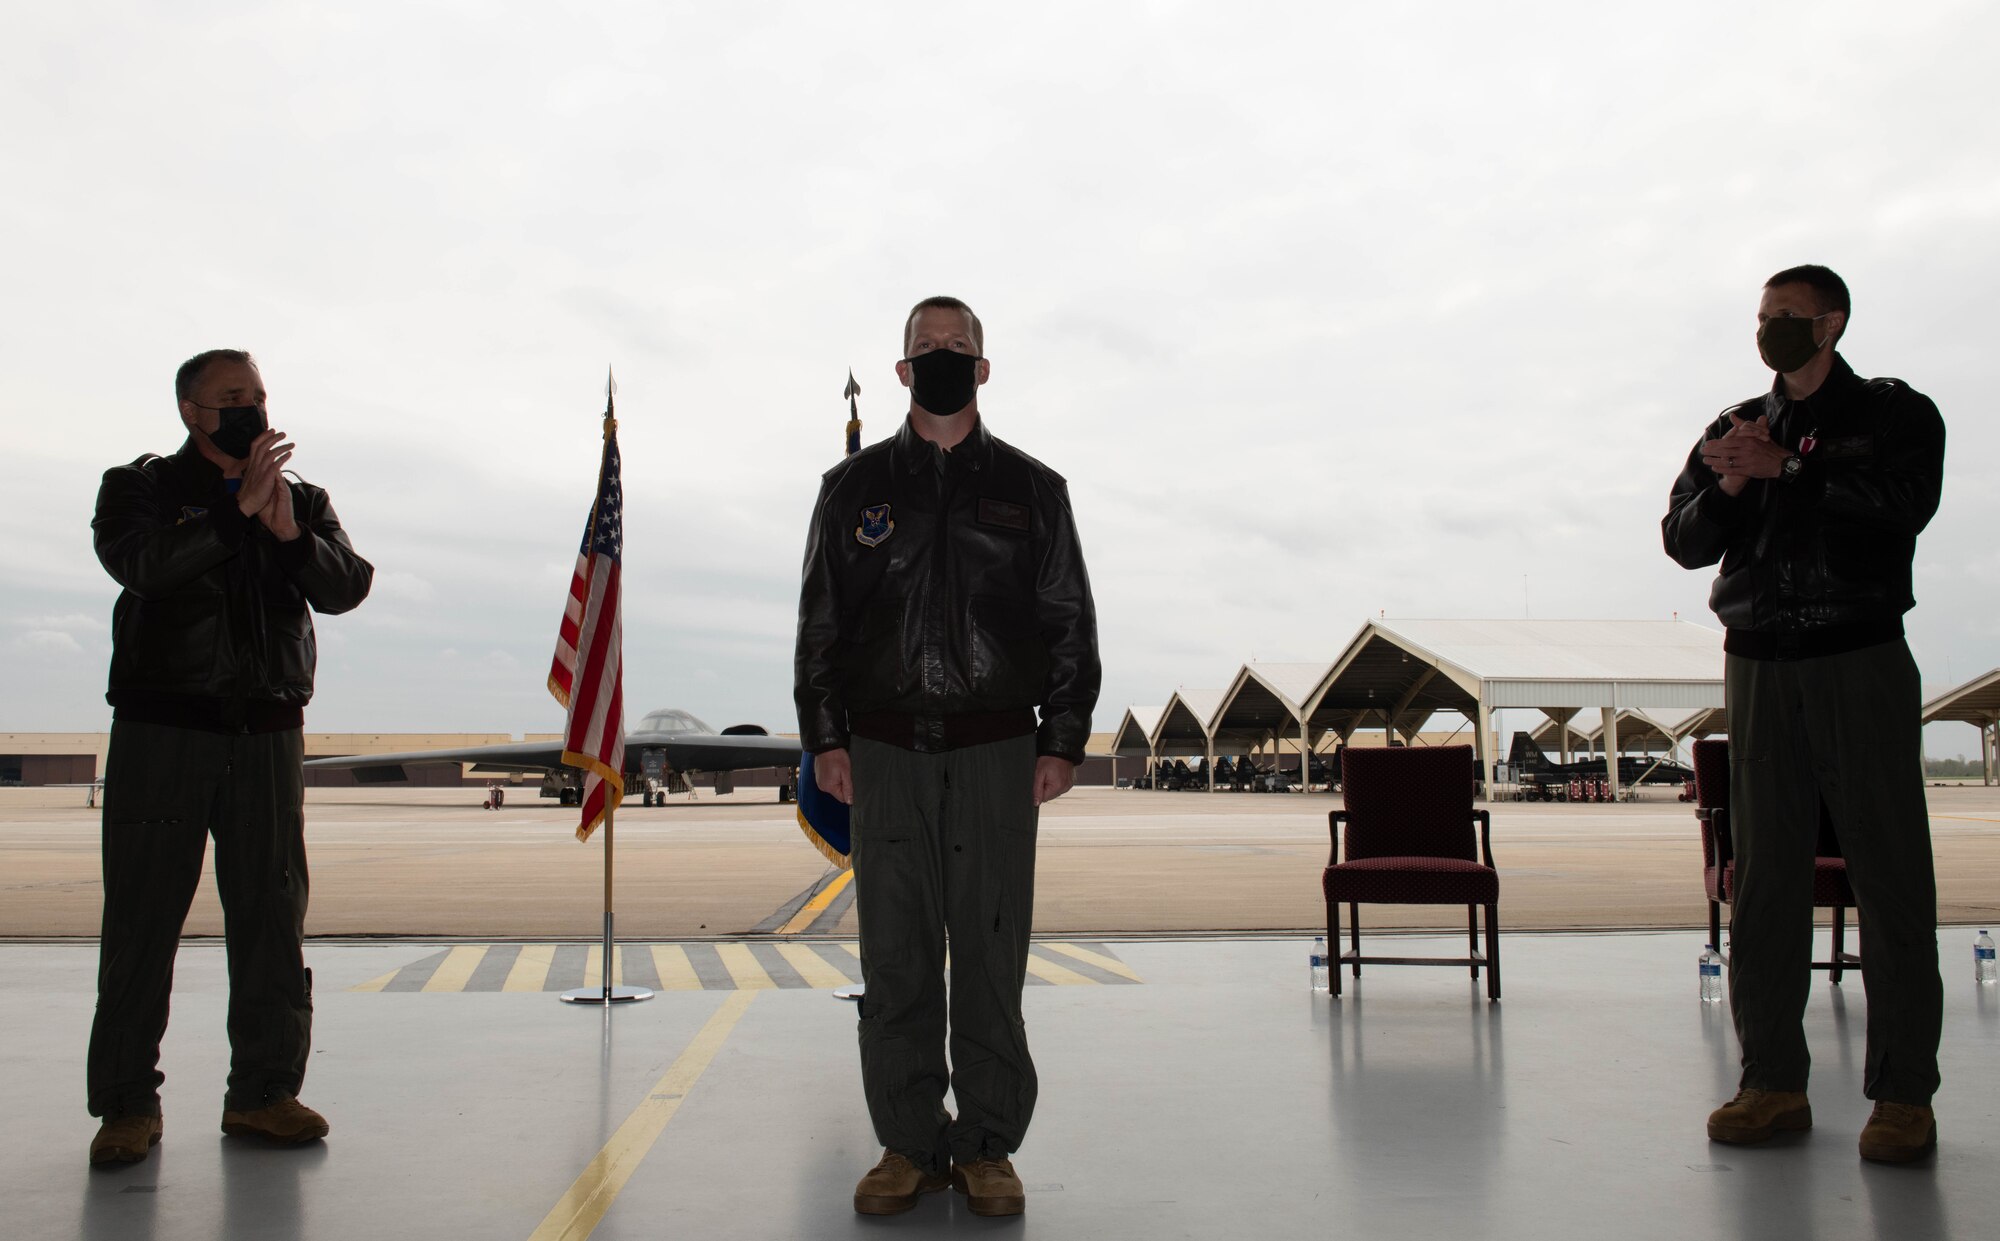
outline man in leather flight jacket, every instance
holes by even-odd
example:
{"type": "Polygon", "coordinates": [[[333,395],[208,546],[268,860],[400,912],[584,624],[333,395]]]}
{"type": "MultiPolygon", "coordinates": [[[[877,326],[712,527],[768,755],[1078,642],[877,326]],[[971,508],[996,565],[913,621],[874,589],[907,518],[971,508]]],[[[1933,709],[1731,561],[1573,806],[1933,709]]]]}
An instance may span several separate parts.
{"type": "Polygon", "coordinates": [[[315,642],[309,611],[344,613],[366,598],[374,570],[352,548],[322,489],[283,477],[294,446],[268,426],[262,378],[249,354],[218,349],[188,360],[176,377],[176,394],[189,438],[172,457],[145,456],[105,472],[92,525],[97,555],[122,589],[114,609],[108,700],[115,711],[106,770],[103,827],[104,904],[98,1003],[88,1056],[89,1110],[104,1122],[91,1148],[92,1164],[137,1162],[161,1136],[159,1056],[178,938],[200,876],[207,836],[215,837],[215,868],[228,939],[230,1069],[222,1118],[223,1132],[294,1144],[325,1136],[327,1122],[296,1099],[309,1053],[312,1002],[301,950],[309,884],[303,834],[303,708],[313,693],[315,642]]]}
{"type": "Polygon", "coordinates": [[[978,319],[957,299],[931,298],[911,311],[897,374],[913,390],[909,418],[893,438],[858,452],[826,474],[807,537],[794,682],[802,738],[824,791],[852,806],[852,848],[864,983],[859,1032],[864,1091],[884,1158],[856,1187],[857,1212],[896,1213],[950,1182],[980,1215],[1018,1214],[1025,1195],[1008,1157],[1022,1143],[1038,1085],[1020,1014],[1031,924],[1037,806],[1069,789],[1084,752],[1100,678],[1092,599],[1063,478],[987,432],[975,399],[989,372],[978,319]],[[944,965],[949,932],[949,1065],[944,965]],[[955,1120],[943,1107],[948,1079],[958,1110],[955,1120]]]}
{"type": "Polygon", "coordinates": [[[1845,282],[1823,266],[1780,271],[1765,286],[1759,312],[1758,350],[1777,376],[1769,394],[1731,407],[1706,430],[1673,487],[1662,531],[1667,552],[1687,569],[1720,563],[1710,602],[1726,628],[1725,691],[1731,762],[1730,811],[1735,857],[1729,997],[1743,1053],[1740,1094],[1709,1117],[1709,1135],[1720,1142],[1750,1142],[1810,1125],[1803,1012],[1809,990],[1816,848],[1823,806],[1840,843],[1857,906],[1868,1014],[1864,1091],[1877,1104],[1859,1142],[1863,1157],[1899,1163],[1933,1149],[1942,994],[1937,962],[1935,882],[1921,767],[1920,680],[1903,635],[1915,541],[1939,506],[1945,435],[1935,404],[1898,379],[1861,380],[1835,350],[1851,311],[1845,282]]]}

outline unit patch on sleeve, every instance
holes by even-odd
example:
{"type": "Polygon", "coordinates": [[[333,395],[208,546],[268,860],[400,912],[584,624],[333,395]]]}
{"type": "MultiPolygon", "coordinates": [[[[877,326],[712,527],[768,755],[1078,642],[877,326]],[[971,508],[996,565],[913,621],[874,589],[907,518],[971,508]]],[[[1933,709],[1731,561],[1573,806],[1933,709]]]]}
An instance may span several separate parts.
{"type": "Polygon", "coordinates": [[[978,524],[1022,532],[1030,531],[1030,511],[1026,505],[990,498],[981,497],[978,502],[977,518],[978,524]]]}
{"type": "Polygon", "coordinates": [[[860,523],[853,532],[856,541],[870,548],[878,546],[894,532],[895,524],[890,515],[891,506],[887,502],[879,505],[864,507],[860,513],[860,523]]]}

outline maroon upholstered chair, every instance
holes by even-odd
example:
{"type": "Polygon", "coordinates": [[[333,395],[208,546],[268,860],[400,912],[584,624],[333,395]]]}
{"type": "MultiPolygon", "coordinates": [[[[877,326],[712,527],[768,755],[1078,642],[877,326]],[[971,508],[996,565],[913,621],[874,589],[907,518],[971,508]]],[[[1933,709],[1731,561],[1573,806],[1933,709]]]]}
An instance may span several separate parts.
{"type": "MultiPolygon", "coordinates": [[[[1727,740],[1707,739],[1693,743],[1697,816],[1700,822],[1704,862],[1704,883],[1708,900],[1710,944],[1721,946],[1720,905],[1733,903],[1735,870],[1729,814],[1730,770],[1727,740]]],[[[1832,948],[1829,960],[1813,962],[1810,968],[1828,970],[1831,983],[1839,984],[1845,969],[1862,969],[1860,956],[1845,951],[1845,914],[1855,903],[1844,860],[1828,811],[1822,802],[1813,881],[1813,906],[1831,908],[1832,948]]]]}
{"type": "Polygon", "coordinates": [[[1489,999],[1501,996],[1497,915],[1498,882],[1490,847],[1489,812],[1474,809],[1470,746],[1414,748],[1345,748],[1343,756],[1343,808],[1329,815],[1332,850],[1322,878],[1331,947],[1338,953],[1341,927],[1339,905],[1349,905],[1351,948],[1330,964],[1331,993],[1341,993],[1340,965],[1348,965],[1358,979],[1363,964],[1467,965],[1474,979],[1485,966],[1489,999]],[[1362,955],[1358,907],[1362,903],[1467,905],[1469,956],[1462,958],[1371,957],[1362,955]],[[1479,951],[1478,908],[1485,908],[1486,951],[1479,951]],[[1345,861],[1342,857],[1342,823],[1345,827],[1345,861]]]}

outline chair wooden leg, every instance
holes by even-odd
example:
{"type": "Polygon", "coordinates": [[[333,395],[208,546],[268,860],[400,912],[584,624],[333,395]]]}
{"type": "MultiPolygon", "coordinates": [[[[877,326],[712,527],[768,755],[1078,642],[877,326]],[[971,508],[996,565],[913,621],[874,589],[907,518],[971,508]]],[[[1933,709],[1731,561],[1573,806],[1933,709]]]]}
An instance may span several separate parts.
{"type": "Polygon", "coordinates": [[[1712,900],[1708,902],[1709,924],[1709,946],[1714,947],[1719,954],[1721,950],[1720,907],[1719,902],[1712,900]]]}
{"type": "Polygon", "coordinates": [[[1490,1000],[1497,1001],[1501,994],[1499,947],[1499,931],[1497,921],[1497,904],[1490,904],[1485,907],[1486,917],[1488,992],[1490,1000]]]}
{"type": "MultiPolygon", "coordinates": [[[[1478,953],[1478,938],[1477,905],[1468,905],[1468,923],[1469,957],[1476,957],[1478,953]]],[[[1470,965],[1470,977],[1476,980],[1479,975],[1479,967],[1476,962],[1470,965]]]]}
{"type": "Polygon", "coordinates": [[[1340,925],[1339,902],[1328,898],[1326,902],[1329,934],[1328,942],[1331,959],[1328,963],[1330,994],[1335,997],[1341,996],[1342,990],[1342,980],[1338,957],[1340,940],[1340,925]]]}
{"type": "Polygon", "coordinates": [[[1844,908],[1836,904],[1832,909],[1832,952],[1830,962],[1830,984],[1837,985],[1841,982],[1844,964],[1844,908]]]}
{"type": "Polygon", "coordinates": [[[1359,961],[1361,946],[1361,933],[1358,914],[1358,902],[1349,902],[1349,915],[1351,926],[1350,932],[1353,952],[1355,959],[1352,964],[1352,972],[1354,977],[1358,979],[1361,971],[1361,966],[1359,961]]]}

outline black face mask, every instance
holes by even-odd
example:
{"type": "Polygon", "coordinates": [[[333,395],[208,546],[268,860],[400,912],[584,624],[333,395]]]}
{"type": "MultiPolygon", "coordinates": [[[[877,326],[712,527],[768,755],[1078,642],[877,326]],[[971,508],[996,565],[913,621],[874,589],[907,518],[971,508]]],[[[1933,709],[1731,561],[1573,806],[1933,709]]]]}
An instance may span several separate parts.
{"type": "Polygon", "coordinates": [[[972,403],[977,387],[976,368],[980,358],[946,349],[936,349],[904,360],[910,368],[913,399],[920,407],[936,416],[949,416],[959,413],[972,403]]]}
{"type": "Polygon", "coordinates": [[[215,431],[208,433],[209,440],[220,452],[239,460],[247,458],[255,438],[267,429],[269,425],[263,410],[256,406],[231,407],[223,408],[202,406],[190,401],[198,408],[215,410],[220,417],[215,431]]]}
{"type": "Polygon", "coordinates": [[[1823,345],[1814,341],[1814,326],[1822,315],[1812,318],[1786,316],[1767,319],[1758,329],[1757,340],[1760,355],[1767,365],[1776,372],[1790,374],[1809,364],[1823,345]]]}

